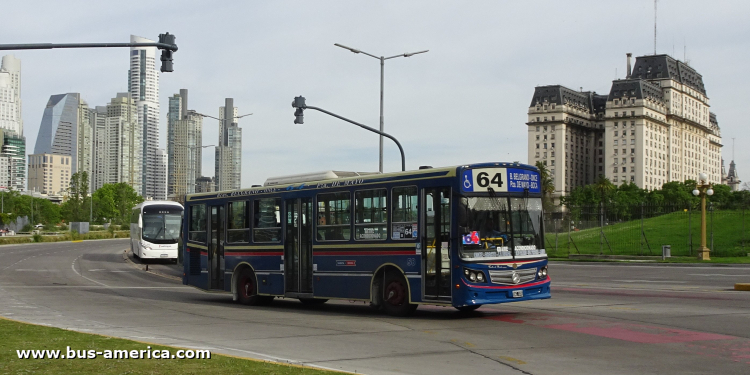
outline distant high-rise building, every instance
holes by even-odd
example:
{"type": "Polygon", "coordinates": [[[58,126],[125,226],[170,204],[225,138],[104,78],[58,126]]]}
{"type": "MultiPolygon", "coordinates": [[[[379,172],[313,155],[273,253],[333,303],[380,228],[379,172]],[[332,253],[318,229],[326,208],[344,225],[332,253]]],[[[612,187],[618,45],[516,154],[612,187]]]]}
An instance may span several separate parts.
{"type": "Polygon", "coordinates": [[[137,192],[142,192],[142,139],[143,133],[138,120],[137,108],[135,102],[128,93],[118,93],[106,107],[96,107],[96,121],[94,142],[95,156],[94,181],[93,185],[95,190],[108,183],[127,183],[137,192]]]}
{"type": "MultiPolygon", "coordinates": [[[[157,47],[132,47],[130,53],[130,65],[128,86],[131,97],[136,102],[139,125],[143,131],[142,142],[143,149],[142,156],[142,186],[141,193],[145,199],[166,200],[166,190],[158,185],[160,178],[157,174],[159,168],[161,155],[158,151],[159,139],[159,77],[156,65],[157,59],[157,47]]],[[[137,36],[131,35],[131,43],[149,43],[154,41],[137,36]]]]}
{"type": "Polygon", "coordinates": [[[12,55],[5,55],[2,59],[2,63],[0,66],[0,128],[11,130],[20,136],[23,136],[22,104],[21,99],[21,62],[12,55]]]}
{"type": "Polygon", "coordinates": [[[240,189],[241,183],[241,164],[242,140],[241,129],[236,121],[238,112],[236,107],[233,107],[233,98],[225,98],[225,107],[220,107],[220,121],[219,142],[216,148],[215,155],[215,181],[216,191],[240,189]]]}
{"type": "Polygon", "coordinates": [[[201,177],[196,178],[196,193],[212,192],[213,191],[215,186],[213,178],[201,176],[201,177]]]}
{"type": "Polygon", "coordinates": [[[165,149],[158,148],[156,151],[157,160],[155,172],[154,174],[155,178],[154,184],[155,188],[155,194],[153,198],[155,200],[165,200],[167,195],[167,175],[168,155],[165,149]]]}
{"type": "Polygon", "coordinates": [[[667,182],[674,181],[697,180],[699,173],[707,173],[709,183],[721,183],[721,135],[715,113],[710,112],[708,99],[701,75],[690,66],[667,55],[649,55],[637,57],[631,72],[631,54],[627,54],[627,74],[625,79],[614,80],[607,96],[557,85],[536,87],[528,112],[528,158],[530,165],[540,161],[547,167],[554,184],[556,198],[565,195],[577,187],[595,183],[599,176],[607,177],[614,184],[632,183],[643,189],[659,189],[667,182]]]}
{"type": "Polygon", "coordinates": [[[12,130],[0,129],[0,140],[1,146],[0,158],[6,159],[4,163],[7,169],[8,177],[0,186],[6,189],[10,189],[18,191],[23,191],[26,187],[26,142],[25,137],[19,135],[12,130]]]}
{"type": "Polygon", "coordinates": [[[69,187],[73,164],[71,156],[45,153],[28,155],[29,179],[28,190],[49,195],[66,193],[69,187]]]}
{"type": "Polygon", "coordinates": [[[75,173],[86,171],[91,174],[93,125],[90,118],[90,111],[86,102],[81,99],[78,93],[51,95],[47,105],[40,126],[33,154],[48,154],[67,155],[72,157],[71,170],[75,173]]]}
{"type": "Polygon", "coordinates": [[[179,93],[169,98],[167,145],[168,163],[167,180],[167,194],[170,199],[179,199],[186,194],[195,193],[196,178],[201,175],[202,142],[202,117],[188,111],[188,90],[182,88],[179,93]]]}

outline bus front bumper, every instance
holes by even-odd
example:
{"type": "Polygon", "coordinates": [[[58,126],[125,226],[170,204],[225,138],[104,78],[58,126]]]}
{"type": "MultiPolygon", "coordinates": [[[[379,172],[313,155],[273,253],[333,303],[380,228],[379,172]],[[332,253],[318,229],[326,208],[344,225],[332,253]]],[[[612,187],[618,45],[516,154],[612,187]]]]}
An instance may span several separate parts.
{"type": "Polygon", "coordinates": [[[459,288],[464,289],[462,294],[465,298],[462,304],[456,306],[467,306],[476,305],[493,304],[551,298],[550,290],[551,280],[548,275],[546,279],[535,282],[519,285],[510,286],[506,285],[489,285],[487,284],[477,285],[469,283],[462,279],[459,288]]]}

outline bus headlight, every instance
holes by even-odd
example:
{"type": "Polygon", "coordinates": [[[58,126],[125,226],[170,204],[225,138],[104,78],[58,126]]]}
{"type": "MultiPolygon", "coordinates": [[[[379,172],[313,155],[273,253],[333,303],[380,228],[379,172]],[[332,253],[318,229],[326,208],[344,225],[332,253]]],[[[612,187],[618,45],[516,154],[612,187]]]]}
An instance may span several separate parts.
{"type": "Polygon", "coordinates": [[[482,271],[477,271],[465,268],[464,269],[464,274],[467,280],[471,282],[478,282],[483,283],[486,281],[486,277],[482,271]]]}
{"type": "Polygon", "coordinates": [[[544,266],[538,270],[538,278],[543,278],[547,276],[547,266],[544,266]]]}
{"type": "Polygon", "coordinates": [[[484,274],[482,272],[478,272],[476,278],[477,276],[477,281],[479,282],[483,282],[485,281],[484,274]]]}

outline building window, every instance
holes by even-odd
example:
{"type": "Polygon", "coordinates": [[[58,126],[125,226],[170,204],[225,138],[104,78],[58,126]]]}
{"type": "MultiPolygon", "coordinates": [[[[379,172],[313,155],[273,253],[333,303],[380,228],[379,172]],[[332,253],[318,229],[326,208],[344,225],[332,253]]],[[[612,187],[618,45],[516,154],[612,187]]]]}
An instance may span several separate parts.
{"type": "Polygon", "coordinates": [[[635,111],[631,111],[631,116],[635,116],[635,111]]]}
{"type": "Polygon", "coordinates": [[[614,140],[614,145],[617,146],[618,146],[618,140],[614,140]]]}
{"type": "Polygon", "coordinates": [[[614,136],[618,136],[618,131],[614,131],[614,136]]]}

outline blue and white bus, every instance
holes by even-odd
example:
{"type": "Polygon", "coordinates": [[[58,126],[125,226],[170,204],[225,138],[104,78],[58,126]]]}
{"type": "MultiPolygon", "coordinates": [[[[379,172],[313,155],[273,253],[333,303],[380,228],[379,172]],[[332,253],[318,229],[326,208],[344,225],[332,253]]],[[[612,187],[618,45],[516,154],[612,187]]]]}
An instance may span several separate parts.
{"type": "Polygon", "coordinates": [[[550,285],[544,241],[541,184],[538,168],[517,163],[486,163],[442,168],[424,167],[414,171],[379,174],[359,174],[352,172],[330,172],[271,179],[262,186],[238,190],[187,195],[183,230],[184,272],[183,283],[206,290],[230,292],[236,301],[252,305],[270,303],[275,297],[294,298],[306,303],[323,303],[330,299],[359,300],[398,316],[409,315],[420,304],[451,306],[463,311],[477,309],[480,305],[550,298],[550,285]]]}
{"type": "Polygon", "coordinates": [[[178,245],[182,220],[183,206],[179,203],[171,201],[146,201],[135,206],[132,210],[130,224],[131,251],[133,255],[142,259],[163,259],[178,260],[178,245]]]}

